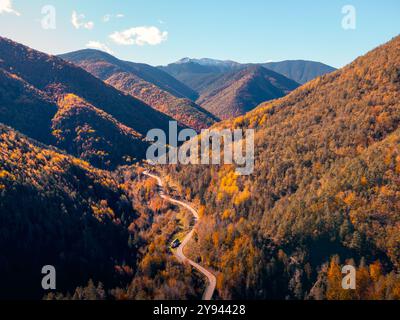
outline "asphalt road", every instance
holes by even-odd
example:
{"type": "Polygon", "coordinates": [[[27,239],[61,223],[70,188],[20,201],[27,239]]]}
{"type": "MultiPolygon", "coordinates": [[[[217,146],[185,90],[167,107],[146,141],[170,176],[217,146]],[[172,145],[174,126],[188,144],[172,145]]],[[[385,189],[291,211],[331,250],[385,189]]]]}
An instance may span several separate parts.
{"type": "Polygon", "coordinates": [[[183,251],[185,247],[194,235],[195,229],[199,220],[199,214],[193,207],[186,203],[176,199],[172,198],[164,193],[163,189],[163,183],[160,177],[152,174],[147,171],[146,170],[143,174],[152,178],[156,179],[157,183],[160,188],[159,194],[163,199],[172,203],[183,207],[191,212],[195,218],[196,223],[192,230],[188,233],[182,241],[180,245],[174,253],[177,259],[184,264],[188,263],[196,269],[207,278],[207,286],[205,291],[203,295],[203,300],[211,300],[215,290],[216,284],[216,279],[215,275],[197,263],[190,259],[186,257],[183,251]]]}

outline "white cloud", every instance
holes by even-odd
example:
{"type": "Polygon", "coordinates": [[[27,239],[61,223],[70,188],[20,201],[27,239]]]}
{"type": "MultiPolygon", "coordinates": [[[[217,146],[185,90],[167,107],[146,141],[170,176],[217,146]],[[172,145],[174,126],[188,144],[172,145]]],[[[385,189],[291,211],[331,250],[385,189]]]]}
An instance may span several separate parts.
{"type": "Polygon", "coordinates": [[[94,25],[94,22],[91,21],[85,22],[85,15],[83,14],[79,14],[75,11],[73,11],[71,21],[72,25],[77,29],[79,29],[82,27],[89,30],[93,29],[94,25]]]}
{"type": "Polygon", "coordinates": [[[94,22],[90,21],[86,23],[84,23],[83,27],[90,30],[93,29],[94,25],[94,22]]]}
{"type": "Polygon", "coordinates": [[[18,11],[14,10],[12,4],[12,0],[0,0],[0,14],[7,13],[15,14],[15,15],[19,16],[21,15],[18,11]]]}
{"type": "Polygon", "coordinates": [[[119,19],[123,18],[126,16],[123,14],[114,14],[116,15],[111,14],[108,14],[104,15],[102,20],[106,23],[110,21],[110,20],[114,18],[119,19]]]}
{"type": "Polygon", "coordinates": [[[119,32],[115,32],[109,36],[114,42],[120,45],[137,45],[142,46],[146,44],[151,45],[157,45],[164,41],[166,41],[168,36],[168,32],[164,31],[160,31],[157,27],[151,26],[149,27],[145,26],[136,27],[132,28],[119,32]]]}
{"type": "Polygon", "coordinates": [[[89,41],[86,45],[87,48],[96,49],[104,51],[110,54],[113,54],[113,52],[107,45],[97,41],[89,41]]]}

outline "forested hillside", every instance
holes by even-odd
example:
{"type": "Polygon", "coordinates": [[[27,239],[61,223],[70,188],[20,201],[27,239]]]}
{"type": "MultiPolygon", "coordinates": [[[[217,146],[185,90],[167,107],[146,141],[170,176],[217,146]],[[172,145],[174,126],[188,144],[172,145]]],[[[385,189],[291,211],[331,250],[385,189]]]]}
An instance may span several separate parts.
{"type": "Polygon", "coordinates": [[[280,74],[255,64],[240,64],[231,62],[200,60],[187,59],[161,68],[177,78],[198,92],[199,96],[196,102],[202,107],[219,118],[224,120],[242,115],[251,110],[262,102],[271,100],[282,97],[299,86],[296,82],[280,74]]]}
{"type": "Polygon", "coordinates": [[[242,115],[251,110],[263,101],[267,101],[282,97],[299,86],[297,83],[281,75],[260,66],[251,66],[240,70],[222,74],[211,82],[207,87],[203,89],[197,102],[207,110],[222,119],[228,119],[242,115]]]}
{"type": "Polygon", "coordinates": [[[400,155],[400,35],[388,43],[372,51],[340,70],[312,81],[282,98],[262,105],[244,116],[219,124],[215,128],[255,128],[255,172],[249,176],[235,176],[233,167],[173,166],[168,171],[172,179],[180,182],[182,192],[202,207],[204,218],[198,231],[197,253],[205,264],[219,272],[218,288],[222,298],[333,298],[378,299],[400,298],[398,269],[400,262],[399,177],[400,155]],[[349,297],[338,285],[338,259],[337,254],[342,262],[355,264],[362,271],[363,287],[355,294],[349,297]]]}
{"type": "Polygon", "coordinates": [[[24,134],[41,142],[58,147],[89,162],[99,168],[109,169],[143,159],[148,145],[144,138],[148,131],[154,128],[159,128],[168,132],[169,121],[173,119],[159,112],[142,102],[113,88],[85,71],[59,58],[42,53],[0,37],[0,123],[11,126],[24,134]]]}
{"type": "Polygon", "coordinates": [[[87,281],[91,278],[102,281],[108,285],[118,284],[119,280],[113,271],[115,265],[126,263],[131,266],[135,261],[136,252],[128,247],[128,235],[127,226],[137,217],[124,191],[119,187],[115,179],[107,172],[95,169],[83,161],[60,153],[37,143],[2,125],[0,129],[0,210],[1,214],[0,235],[1,260],[0,267],[2,289],[0,296],[4,298],[40,298],[44,293],[41,287],[41,268],[45,265],[55,265],[57,272],[57,286],[61,289],[70,289],[87,281]]]}
{"type": "Polygon", "coordinates": [[[2,285],[0,299],[41,299],[45,294],[48,299],[100,300],[105,299],[179,299],[198,298],[201,294],[202,281],[193,276],[190,268],[183,267],[169,254],[167,246],[176,232],[176,219],[187,219],[184,212],[180,213],[156,196],[155,181],[141,178],[140,169],[124,167],[114,173],[95,169],[86,162],[35,142],[7,127],[0,125],[0,209],[1,216],[0,233],[0,278],[2,285]],[[57,269],[57,292],[49,294],[41,288],[42,267],[51,264],[57,269]]]}
{"type": "Polygon", "coordinates": [[[141,140],[141,135],[130,128],[120,123],[103,111],[100,110],[78,97],[72,94],[68,94],[60,98],[58,102],[59,109],[52,121],[52,133],[56,141],[56,146],[71,154],[89,162],[93,165],[99,168],[114,169],[118,165],[133,163],[136,160],[145,158],[145,154],[148,144],[141,140]]]}
{"type": "Polygon", "coordinates": [[[143,159],[148,143],[142,139],[149,128],[167,128],[169,118],[139,101],[105,84],[85,71],[58,58],[41,53],[0,37],[0,249],[1,299],[41,299],[45,294],[47,299],[181,299],[198,298],[201,294],[203,283],[199,277],[193,276],[191,270],[178,263],[168,251],[168,244],[179,230],[185,230],[187,225],[178,226],[177,221],[190,221],[184,214],[157,199],[155,184],[141,177],[138,166],[122,166],[143,159]],[[41,288],[42,268],[45,264],[55,266],[57,274],[57,292],[48,293],[41,288]]]}
{"type": "Polygon", "coordinates": [[[58,55],[60,58],[78,65],[103,80],[118,72],[126,72],[132,74],[138,79],[156,86],[162,90],[166,91],[176,97],[181,98],[196,99],[196,92],[191,89],[167,73],[159,69],[146,64],[132,62],[130,61],[123,61],[103,51],[92,49],[86,49],[58,55]]]}
{"type": "Polygon", "coordinates": [[[84,99],[88,102],[107,113],[123,124],[144,135],[151,129],[156,127],[167,130],[170,118],[158,112],[144,103],[119,91],[103,82],[82,69],[71,64],[57,57],[48,55],[12,41],[5,38],[0,37],[0,68],[21,78],[32,86],[48,95],[55,100],[61,95],[71,93],[84,99]]]}
{"type": "Polygon", "coordinates": [[[230,67],[221,69],[220,67],[213,65],[202,65],[196,62],[191,60],[181,63],[173,63],[166,66],[160,66],[159,68],[164,71],[169,73],[180,81],[199,93],[223,73],[233,71],[230,67]]]}
{"type": "Polygon", "coordinates": [[[313,61],[295,60],[286,60],[288,61],[273,62],[269,62],[261,65],[266,68],[281,74],[301,84],[303,84],[325,74],[330,73],[337,69],[322,63],[313,61]]]}
{"type": "Polygon", "coordinates": [[[196,93],[165,72],[156,68],[149,66],[120,60],[106,53],[95,50],[83,50],[62,55],[62,58],[79,66],[117,89],[143,101],[157,110],[175,119],[185,126],[191,127],[199,131],[208,127],[218,121],[217,118],[190,100],[198,98],[196,93]]]}
{"type": "Polygon", "coordinates": [[[49,98],[46,94],[36,89],[28,83],[14,74],[6,71],[0,68],[0,122],[13,127],[31,137],[45,143],[54,143],[54,138],[51,132],[51,121],[57,111],[57,104],[49,98]]]}

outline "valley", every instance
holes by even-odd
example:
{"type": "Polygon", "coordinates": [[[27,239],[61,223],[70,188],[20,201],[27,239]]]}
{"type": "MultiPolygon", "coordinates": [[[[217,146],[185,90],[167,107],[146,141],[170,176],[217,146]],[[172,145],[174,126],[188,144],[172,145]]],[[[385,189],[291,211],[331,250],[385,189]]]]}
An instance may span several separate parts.
{"type": "MultiPolygon", "coordinates": [[[[400,35],[337,70],[320,62],[300,60],[259,63],[240,63],[230,60],[184,58],[172,64],[157,67],[119,59],[108,53],[95,49],[86,49],[53,56],[0,36],[0,249],[1,299],[94,300],[385,300],[400,300],[400,217],[400,104],[400,35]],[[154,128],[165,133],[165,151],[175,147],[172,121],[177,121],[177,131],[192,129],[199,141],[209,130],[254,130],[254,169],[248,176],[237,175],[232,164],[197,164],[177,163],[150,166],[146,154],[153,142],[145,136],[154,128]],[[57,269],[57,289],[48,293],[39,287],[42,266],[50,264],[57,269]],[[358,286],[351,292],[340,287],[342,264],[356,267],[358,286]]],[[[197,156],[209,155],[210,149],[200,147],[197,156]]],[[[218,155],[222,159],[226,154],[222,147],[218,155]]]]}
{"type": "MultiPolygon", "coordinates": [[[[183,263],[187,263],[196,269],[206,277],[208,282],[206,289],[203,295],[203,300],[211,300],[216,286],[216,279],[214,275],[209,271],[204,268],[200,265],[192,260],[188,259],[183,252],[185,247],[192,238],[195,232],[196,225],[192,229],[185,237],[179,246],[174,253],[177,258],[183,263]]],[[[164,199],[172,203],[177,205],[182,206],[188,210],[193,214],[196,223],[200,219],[198,212],[191,206],[181,201],[172,198],[165,194],[161,188],[160,195],[164,199]]],[[[146,170],[143,174],[157,180],[158,187],[162,188],[163,184],[161,179],[159,177],[149,173],[146,170]]]]}

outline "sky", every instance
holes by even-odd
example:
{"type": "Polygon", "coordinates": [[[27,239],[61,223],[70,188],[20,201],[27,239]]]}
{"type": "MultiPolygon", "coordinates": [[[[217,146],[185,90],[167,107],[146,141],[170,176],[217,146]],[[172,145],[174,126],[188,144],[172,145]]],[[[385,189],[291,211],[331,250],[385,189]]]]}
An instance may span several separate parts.
{"type": "Polygon", "coordinates": [[[357,57],[386,42],[400,33],[400,0],[331,0],[327,1],[311,0],[245,0],[80,0],[0,0],[0,35],[50,54],[59,54],[91,47],[107,51],[121,59],[155,65],[166,65],[184,57],[199,58],[203,57],[247,63],[256,63],[297,59],[319,61],[335,67],[341,67],[349,63],[357,57]]]}

